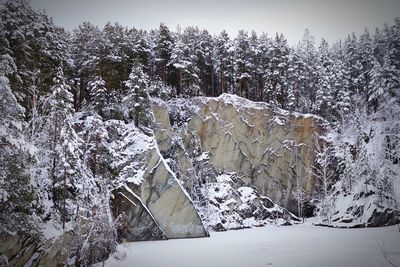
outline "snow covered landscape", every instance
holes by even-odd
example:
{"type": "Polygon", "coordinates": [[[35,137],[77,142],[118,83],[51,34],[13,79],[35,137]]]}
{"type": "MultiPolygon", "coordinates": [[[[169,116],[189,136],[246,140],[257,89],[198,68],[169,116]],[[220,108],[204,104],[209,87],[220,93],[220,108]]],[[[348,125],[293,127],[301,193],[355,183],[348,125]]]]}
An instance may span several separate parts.
{"type": "MultiPolygon", "coordinates": [[[[59,1],[60,6],[78,9],[67,13],[73,27],[57,22],[60,15],[47,0],[0,0],[0,266],[196,266],[400,266],[400,18],[383,16],[377,25],[354,32],[350,25],[346,34],[328,42],[320,33],[316,39],[306,24],[302,36],[295,41],[284,33],[262,31],[237,25],[235,31],[203,29],[196,26],[172,27],[157,16],[156,26],[122,22],[97,21],[87,21],[92,14],[122,15],[112,10],[95,12],[111,2],[84,0],[78,8],[72,1],[59,1]],[[37,7],[50,9],[48,14],[37,7]]],[[[251,0],[230,12],[241,11],[251,16],[260,10],[267,11],[287,4],[251,0]]],[[[355,0],[359,16],[382,7],[355,0]]],[[[165,14],[181,20],[175,10],[160,0],[154,7],[166,8],[165,14]]],[[[129,11],[144,8],[133,0],[120,5],[129,11]]],[[[295,25],[306,16],[298,14],[287,24],[295,25]]],[[[153,10],[149,0],[143,14],[151,15],[153,10]]],[[[310,5],[311,0],[303,5],[292,0],[299,10],[310,5]]],[[[350,1],[339,8],[344,12],[354,3],[350,1]]],[[[222,7],[220,14],[227,16],[228,5],[222,7]]],[[[221,8],[219,0],[208,5],[221,8]]],[[[324,3],[337,7],[337,0],[324,3]]],[[[329,24],[318,18],[318,26],[329,24]]],[[[195,8],[181,7],[191,13],[195,8]]],[[[325,28],[327,35],[334,25],[325,28]]],[[[371,26],[369,18],[363,22],[371,26]]],[[[392,0],[381,0],[390,5],[392,0]]]]}
{"type": "Polygon", "coordinates": [[[338,229],[305,225],[297,225],[289,227],[284,226],[280,227],[274,226],[234,231],[212,233],[210,238],[139,242],[120,244],[117,248],[117,252],[106,262],[105,266],[127,267],[132,265],[146,267],[158,266],[173,267],[191,266],[196,267],[207,266],[211,267],[226,266],[238,267],[242,266],[263,267],[270,266],[287,267],[295,265],[300,267],[317,266],[335,267],[340,266],[368,267],[385,266],[398,266],[400,262],[400,234],[396,226],[378,228],[358,229],[338,229]]]}

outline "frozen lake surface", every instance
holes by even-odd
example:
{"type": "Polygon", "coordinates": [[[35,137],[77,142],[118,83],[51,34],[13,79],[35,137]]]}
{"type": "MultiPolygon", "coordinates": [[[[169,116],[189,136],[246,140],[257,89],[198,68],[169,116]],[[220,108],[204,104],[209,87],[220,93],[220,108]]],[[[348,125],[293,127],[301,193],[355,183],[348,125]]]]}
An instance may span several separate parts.
{"type": "Polygon", "coordinates": [[[258,228],[224,232],[211,233],[211,238],[185,239],[162,241],[152,241],[128,243],[119,246],[116,255],[127,254],[123,260],[118,260],[113,256],[106,262],[106,266],[147,267],[237,267],[249,267],[290,266],[303,267],[322,266],[327,267],[350,266],[357,267],[400,266],[400,234],[398,226],[394,226],[378,228],[348,229],[338,229],[312,226],[308,225],[298,225],[294,226],[269,226],[258,228]]]}

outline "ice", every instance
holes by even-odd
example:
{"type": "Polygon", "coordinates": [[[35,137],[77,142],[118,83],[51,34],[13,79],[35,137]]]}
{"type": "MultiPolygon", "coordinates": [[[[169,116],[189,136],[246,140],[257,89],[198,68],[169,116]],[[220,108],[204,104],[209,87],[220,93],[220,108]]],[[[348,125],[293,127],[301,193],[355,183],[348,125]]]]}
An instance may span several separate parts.
{"type": "Polygon", "coordinates": [[[400,265],[400,233],[397,226],[378,228],[348,229],[342,229],[319,227],[309,225],[280,226],[274,226],[234,231],[211,233],[211,238],[169,240],[165,241],[150,241],[125,244],[118,246],[126,252],[126,257],[121,261],[112,256],[106,262],[105,266],[126,267],[130,266],[151,267],[157,266],[170,267],[189,266],[193,267],[248,266],[255,267],[278,266],[282,267],[286,266],[307,267],[318,266],[331,267],[343,266],[362,267],[391,266],[384,256],[396,266],[400,265]]]}

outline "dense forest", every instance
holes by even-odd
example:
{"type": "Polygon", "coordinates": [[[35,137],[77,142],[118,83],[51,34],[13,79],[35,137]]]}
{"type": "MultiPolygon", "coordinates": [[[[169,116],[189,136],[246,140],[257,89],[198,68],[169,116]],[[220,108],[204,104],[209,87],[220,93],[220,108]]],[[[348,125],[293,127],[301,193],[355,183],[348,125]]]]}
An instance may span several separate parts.
{"type": "Polygon", "coordinates": [[[127,94],[128,89],[125,83],[135,62],[141,64],[149,84],[154,88],[164,88],[151,90],[150,94],[168,97],[217,96],[223,93],[236,94],[254,101],[264,101],[286,109],[304,112],[311,112],[325,117],[331,121],[342,120],[348,112],[367,107],[369,112],[376,111],[385,97],[394,96],[398,87],[399,51],[399,34],[400,20],[396,19],[392,25],[386,25],[381,29],[374,29],[371,34],[367,28],[361,35],[350,34],[343,40],[330,45],[324,40],[316,41],[309,30],[305,29],[303,38],[296,46],[290,47],[282,33],[272,36],[241,31],[233,38],[224,31],[214,37],[206,30],[200,30],[196,27],[179,28],[174,32],[162,23],[158,29],[147,31],[109,23],[103,29],[86,22],[70,33],[54,25],[46,15],[32,11],[25,2],[5,3],[2,13],[3,54],[11,56],[17,68],[9,84],[26,110],[27,120],[32,117],[38,101],[56,84],[54,78],[58,70],[73,96],[73,109],[78,112],[84,105],[94,104],[98,89],[94,84],[104,84],[106,99],[117,101],[127,94]]]}
{"type": "Polygon", "coordinates": [[[115,174],[111,163],[114,152],[106,145],[111,137],[113,125],[102,123],[110,118],[126,121],[135,120],[135,125],[148,134],[153,117],[149,109],[151,96],[166,99],[198,96],[215,97],[224,93],[233,94],[255,101],[268,103],[271,107],[319,115],[330,124],[332,133],[325,138],[331,143],[330,152],[335,158],[337,169],[331,179],[340,180],[343,188],[350,192],[358,181],[378,189],[382,197],[391,205],[399,205],[397,196],[400,186],[394,177],[399,175],[400,140],[400,18],[378,29],[366,30],[360,34],[351,33],[343,40],[330,44],[324,40],[315,40],[309,30],[305,29],[303,39],[296,45],[290,46],[282,33],[272,36],[242,30],[235,36],[229,36],[224,30],[216,36],[195,27],[171,29],[161,23],[158,29],[147,31],[108,22],[102,29],[86,21],[71,32],[55,25],[45,13],[32,10],[27,0],[7,0],[0,3],[0,210],[0,231],[38,235],[37,224],[51,220],[58,222],[61,228],[72,227],[78,213],[85,213],[86,226],[96,232],[92,237],[91,248],[78,245],[88,240],[79,240],[69,249],[82,258],[81,265],[98,260],[90,251],[94,245],[111,252],[117,238],[115,227],[119,220],[112,217],[108,201],[115,174]],[[84,125],[78,118],[86,117],[84,125]]]}

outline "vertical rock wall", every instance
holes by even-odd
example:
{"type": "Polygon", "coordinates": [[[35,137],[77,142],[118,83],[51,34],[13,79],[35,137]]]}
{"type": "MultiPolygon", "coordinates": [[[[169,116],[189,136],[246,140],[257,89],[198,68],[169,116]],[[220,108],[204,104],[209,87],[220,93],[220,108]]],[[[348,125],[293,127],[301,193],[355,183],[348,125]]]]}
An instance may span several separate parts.
{"type": "Polygon", "coordinates": [[[184,176],[188,175],[187,170],[193,167],[196,163],[188,156],[193,138],[199,138],[202,151],[208,153],[210,163],[217,173],[230,172],[235,172],[247,186],[253,186],[263,195],[267,196],[292,211],[296,211],[296,202],[291,191],[296,185],[296,181],[300,180],[309,195],[315,191],[315,182],[311,171],[315,156],[315,145],[317,134],[322,132],[324,122],[321,118],[311,115],[305,115],[272,108],[264,103],[255,103],[239,97],[225,94],[217,98],[207,98],[201,97],[190,100],[172,100],[167,103],[158,102],[153,105],[156,121],[155,134],[161,153],[168,154],[173,144],[175,139],[181,139],[183,147],[179,157],[180,171],[184,176]]]}

